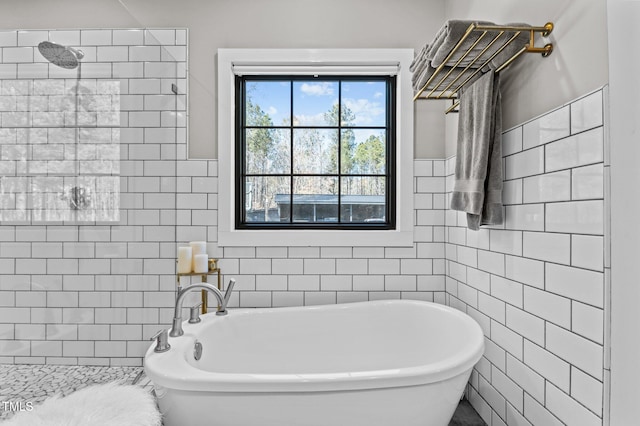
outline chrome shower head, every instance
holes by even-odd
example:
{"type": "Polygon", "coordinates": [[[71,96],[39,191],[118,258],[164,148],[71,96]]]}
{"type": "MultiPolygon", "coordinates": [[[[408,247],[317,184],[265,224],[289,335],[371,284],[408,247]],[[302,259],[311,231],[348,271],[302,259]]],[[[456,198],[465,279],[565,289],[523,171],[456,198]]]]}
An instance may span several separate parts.
{"type": "Polygon", "coordinates": [[[84,53],[80,50],[55,43],[47,41],[39,43],[38,48],[43,57],[53,64],[66,69],[73,69],[77,67],[80,60],[84,57],[84,53]]]}

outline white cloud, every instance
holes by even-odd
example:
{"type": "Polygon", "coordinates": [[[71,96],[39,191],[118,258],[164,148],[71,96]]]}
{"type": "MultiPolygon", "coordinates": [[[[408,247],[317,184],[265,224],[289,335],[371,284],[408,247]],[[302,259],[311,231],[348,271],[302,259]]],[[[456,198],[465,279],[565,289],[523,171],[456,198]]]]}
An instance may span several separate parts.
{"type": "Polygon", "coordinates": [[[345,104],[355,115],[354,125],[384,125],[384,115],[385,109],[379,102],[372,102],[367,99],[344,99],[345,104]]]}
{"type": "Polygon", "coordinates": [[[271,116],[275,115],[279,112],[278,111],[274,106],[270,106],[267,110],[266,112],[271,116]]]}
{"type": "Polygon", "coordinates": [[[320,126],[327,125],[325,120],[324,113],[317,113],[319,114],[311,115],[299,114],[294,117],[294,124],[299,125],[320,126]]]}
{"type": "Polygon", "coordinates": [[[379,98],[383,97],[385,95],[381,92],[378,92],[374,93],[374,98],[378,99],[379,98]]]}
{"type": "Polygon", "coordinates": [[[303,93],[310,96],[326,96],[333,95],[334,91],[333,88],[333,84],[329,82],[324,82],[320,83],[314,84],[303,83],[300,88],[303,93]]]}

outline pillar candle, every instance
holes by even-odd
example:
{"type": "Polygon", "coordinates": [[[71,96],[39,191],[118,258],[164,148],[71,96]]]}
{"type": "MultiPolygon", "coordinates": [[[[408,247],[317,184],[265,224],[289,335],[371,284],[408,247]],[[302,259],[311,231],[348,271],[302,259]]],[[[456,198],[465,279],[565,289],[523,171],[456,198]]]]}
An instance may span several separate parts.
{"type": "Polygon", "coordinates": [[[206,254],[197,254],[193,256],[194,270],[194,272],[199,273],[204,273],[208,272],[208,255],[206,254]]]}
{"type": "Polygon", "coordinates": [[[190,273],[192,270],[192,247],[178,247],[178,262],[177,269],[178,273],[190,273]]]}
{"type": "Polygon", "coordinates": [[[196,272],[195,267],[195,256],[201,254],[205,254],[207,253],[206,242],[204,241],[193,241],[189,243],[189,244],[192,250],[192,265],[191,269],[195,272],[196,272]]]}

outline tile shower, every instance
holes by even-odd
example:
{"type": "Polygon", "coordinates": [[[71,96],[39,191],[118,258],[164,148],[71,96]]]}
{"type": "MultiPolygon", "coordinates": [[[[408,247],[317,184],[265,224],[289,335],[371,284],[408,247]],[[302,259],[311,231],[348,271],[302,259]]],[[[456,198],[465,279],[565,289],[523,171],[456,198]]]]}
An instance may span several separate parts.
{"type": "Polygon", "coordinates": [[[175,269],[176,246],[194,240],[209,240],[209,256],[220,257],[223,274],[238,279],[231,307],[261,307],[323,304],[389,298],[413,298],[449,304],[469,313],[483,326],[488,350],[472,376],[467,395],[488,424],[559,424],[575,417],[585,424],[602,424],[608,369],[605,332],[609,263],[607,257],[607,203],[606,90],[596,92],[504,133],[506,225],[474,233],[465,229],[463,217],[447,209],[454,159],[414,160],[415,237],[413,247],[249,247],[221,248],[217,246],[217,160],[187,160],[187,31],[183,29],[145,30],[104,30],[0,31],[0,120],[0,307],[0,362],[10,364],[47,364],[139,366],[153,332],[170,324],[176,284],[175,269]],[[39,55],[36,45],[44,39],[79,48],[85,53],[80,71],[57,68],[39,55]],[[93,203],[86,209],[73,209],[74,188],[87,188],[93,203]]]}
{"type": "Polygon", "coordinates": [[[186,156],[187,31],[183,29],[110,29],[88,30],[0,31],[1,62],[0,67],[0,204],[0,359],[4,363],[30,363],[113,365],[138,365],[146,344],[144,339],[161,321],[160,309],[169,306],[174,283],[176,204],[176,156],[186,156]],[[46,40],[83,51],[78,67],[67,69],[51,63],[40,54],[37,45],[46,40]]]}

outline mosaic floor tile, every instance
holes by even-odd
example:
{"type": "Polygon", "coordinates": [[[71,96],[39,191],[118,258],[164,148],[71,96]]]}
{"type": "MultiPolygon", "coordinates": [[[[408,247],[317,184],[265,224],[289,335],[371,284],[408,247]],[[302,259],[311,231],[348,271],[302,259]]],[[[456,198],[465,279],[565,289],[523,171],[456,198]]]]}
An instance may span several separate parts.
{"type": "Polygon", "coordinates": [[[65,396],[77,390],[93,384],[105,383],[115,381],[130,384],[137,378],[140,385],[151,388],[150,382],[146,378],[142,378],[142,367],[110,367],[76,366],[24,365],[12,365],[0,364],[0,420],[10,417],[13,413],[10,409],[9,403],[25,403],[29,402],[35,405],[56,394],[65,396]]]}

